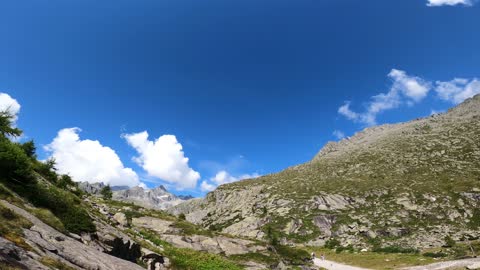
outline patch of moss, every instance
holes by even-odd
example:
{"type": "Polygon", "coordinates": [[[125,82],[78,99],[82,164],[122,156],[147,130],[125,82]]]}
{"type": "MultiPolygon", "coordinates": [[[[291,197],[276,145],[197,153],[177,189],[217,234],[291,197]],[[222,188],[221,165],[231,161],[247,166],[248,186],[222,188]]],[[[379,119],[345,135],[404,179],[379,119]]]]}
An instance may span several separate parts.
{"type": "Polygon", "coordinates": [[[44,265],[53,269],[60,270],[75,270],[75,268],[69,266],[62,262],[57,260],[50,257],[44,256],[46,257],[42,257],[39,261],[44,265]]]}

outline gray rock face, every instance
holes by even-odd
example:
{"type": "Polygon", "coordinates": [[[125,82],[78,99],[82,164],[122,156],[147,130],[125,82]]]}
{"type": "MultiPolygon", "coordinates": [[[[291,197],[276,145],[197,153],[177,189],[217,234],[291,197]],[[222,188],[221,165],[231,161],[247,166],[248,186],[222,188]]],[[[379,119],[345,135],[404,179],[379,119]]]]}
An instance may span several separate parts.
{"type": "Polygon", "coordinates": [[[85,182],[80,182],[78,185],[81,190],[85,192],[90,194],[99,195],[101,190],[106,186],[102,183],[104,182],[93,183],[85,182]]]}
{"type": "Polygon", "coordinates": [[[399,245],[418,248],[441,247],[444,237],[449,236],[456,239],[480,237],[476,219],[480,205],[480,186],[478,179],[480,164],[480,95],[477,95],[445,113],[398,124],[389,124],[367,128],[351,137],[325,145],[310,162],[289,168],[281,172],[263,176],[254,180],[247,180],[223,185],[208,194],[205,199],[191,200],[167,209],[171,213],[177,215],[184,213],[188,221],[233,235],[262,239],[266,224],[273,223],[281,236],[320,245],[332,237],[338,239],[342,245],[352,245],[362,248],[369,246],[367,239],[380,239],[386,245],[399,245]]]}
{"type": "MultiPolygon", "coordinates": [[[[25,241],[31,245],[40,256],[47,256],[55,258],[68,265],[72,265],[76,268],[94,270],[117,270],[121,269],[128,270],[141,270],[142,268],[136,264],[110,255],[102,252],[97,248],[87,245],[57,231],[26,211],[2,200],[2,204],[13,211],[17,214],[29,220],[34,225],[29,229],[24,229],[25,241]]],[[[20,257],[18,263],[23,264],[28,269],[46,269],[36,266],[30,259],[33,255],[17,250],[13,250],[13,257],[20,257]]],[[[5,245],[0,244],[0,247],[5,245]]]]}
{"type": "Polygon", "coordinates": [[[169,207],[177,205],[185,201],[179,197],[173,194],[168,192],[162,185],[158,187],[153,189],[144,189],[141,187],[134,187],[126,190],[114,191],[113,194],[113,199],[121,201],[130,202],[148,208],[161,209],[165,209],[169,207]]]}
{"type": "Polygon", "coordinates": [[[241,254],[260,252],[266,249],[265,247],[254,245],[254,242],[247,240],[237,239],[220,236],[216,237],[211,237],[200,235],[185,236],[177,235],[168,235],[166,234],[161,236],[162,239],[177,247],[181,248],[185,248],[192,249],[200,251],[205,251],[209,253],[220,254],[224,254],[228,256],[232,255],[241,254]]]}
{"type": "Polygon", "coordinates": [[[318,227],[321,233],[325,236],[330,237],[332,234],[331,230],[336,221],[336,216],[334,215],[321,215],[319,216],[315,216],[313,219],[313,224],[318,227]]]}
{"type": "Polygon", "coordinates": [[[32,269],[45,270],[50,269],[43,265],[34,259],[39,256],[32,252],[28,252],[21,248],[16,246],[15,244],[7,240],[0,236],[0,263],[1,263],[20,269],[32,269]]]}
{"type": "Polygon", "coordinates": [[[157,233],[161,239],[166,241],[179,248],[187,248],[202,251],[206,251],[210,253],[231,255],[238,254],[243,254],[251,252],[259,252],[265,250],[265,248],[257,245],[252,241],[221,236],[217,236],[213,237],[201,235],[194,235],[186,236],[181,234],[180,230],[171,226],[173,222],[163,220],[151,217],[143,217],[139,218],[134,218],[132,221],[133,225],[138,228],[143,228],[151,230],[157,233]]]}

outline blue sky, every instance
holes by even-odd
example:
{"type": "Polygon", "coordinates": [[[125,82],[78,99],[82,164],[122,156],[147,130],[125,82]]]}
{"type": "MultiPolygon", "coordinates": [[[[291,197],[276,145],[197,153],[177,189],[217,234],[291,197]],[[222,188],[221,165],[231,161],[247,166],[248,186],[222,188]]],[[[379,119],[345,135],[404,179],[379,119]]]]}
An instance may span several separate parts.
{"type": "Polygon", "coordinates": [[[310,160],[326,141],[337,140],[339,135],[349,136],[369,125],[403,121],[445,110],[480,90],[478,79],[480,67],[480,4],[463,0],[389,0],[369,1],[347,0],[267,0],[217,1],[169,0],[51,1],[3,1],[0,5],[0,91],[7,94],[21,105],[17,123],[25,132],[24,139],[35,138],[41,159],[56,154],[65,160],[64,171],[75,165],[97,177],[106,175],[100,170],[105,169],[116,177],[141,181],[151,187],[163,182],[176,193],[201,195],[216,185],[245,177],[271,173],[310,160]],[[88,150],[98,158],[93,160],[84,160],[88,150]],[[62,139],[57,135],[61,129],[80,127],[64,131],[62,139]],[[141,136],[143,131],[148,131],[148,139],[141,136]],[[162,137],[158,145],[152,141],[162,137]]]}

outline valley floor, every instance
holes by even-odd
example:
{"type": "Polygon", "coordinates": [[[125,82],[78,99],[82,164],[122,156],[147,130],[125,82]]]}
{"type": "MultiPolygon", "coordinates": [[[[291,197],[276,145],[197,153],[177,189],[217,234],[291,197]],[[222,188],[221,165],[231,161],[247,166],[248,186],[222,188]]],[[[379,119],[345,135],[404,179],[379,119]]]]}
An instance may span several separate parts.
{"type": "Polygon", "coordinates": [[[322,260],[317,258],[315,259],[314,260],[314,264],[317,266],[330,270],[366,270],[368,269],[342,264],[327,260],[322,260]]]}
{"type": "MultiPolygon", "coordinates": [[[[480,258],[473,258],[469,259],[456,260],[441,262],[420,266],[416,266],[412,267],[402,268],[404,270],[436,270],[459,269],[465,269],[467,266],[467,269],[480,269],[480,258]]],[[[369,269],[353,266],[347,265],[327,260],[323,260],[316,258],[318,259],[314,259],[314,265],[330,270],[367,270],[369,269]]]]}

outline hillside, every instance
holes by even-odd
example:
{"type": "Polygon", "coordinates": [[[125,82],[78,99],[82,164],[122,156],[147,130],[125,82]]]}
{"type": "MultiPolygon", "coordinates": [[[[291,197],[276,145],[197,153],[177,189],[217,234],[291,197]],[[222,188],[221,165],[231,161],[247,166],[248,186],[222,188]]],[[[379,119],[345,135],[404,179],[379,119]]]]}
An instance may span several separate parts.
{"type": "MultiPolygon", "coordinates": [[[[39,161],[35,154],[35,144],[31,141],[20,143],[11,139],[21,135],[22,131],[12,125],[12,116],[4,112],[0,112],[0,270],[33,269],[46,270],[50,269],[67,270],[83,269],[94,270],[128,270],[141,269],[158,270],[162,269],[187,270],[232,270],[247,269],[254,270],[274,268],[279,269],[295,268],[310,269],[312,264],[310,256],[305,250],[282,246],[277,243],[260,241],[207,230],[186,221],[183,216],[175,217],[163,211],[147,209],[133,204],[111,200],[112,192],[102,184],[81,184],[74,182],[70,176],[57,174],[55,160],[39,161]]],[[[165,188],[159,187],[153,190],[133,189],[113,192],[136,200],[141,197],[147,202],[162,203],[170,203],[174,200],[190,199],[187,197],[177,198],[167,192],[165,188]]]]}
{"type": "Polygon", "coordinates": [[[477,95],[445,113],[400,124],[391,124],[368,128],[342,141],[328,143],[310,162],[252,180],[246,180],[221,186],[203,199],[195,199],[169,209],[172,214],[185,214],[188,221],[225,233],[262,239],[274,237],[284,244],[305,244],[313,246],[347,246],[379,250],[392,247],[416,250],[446,246],[450,239],[457,242],[479,239],[480,232],[480,96],[477,95]]]}

